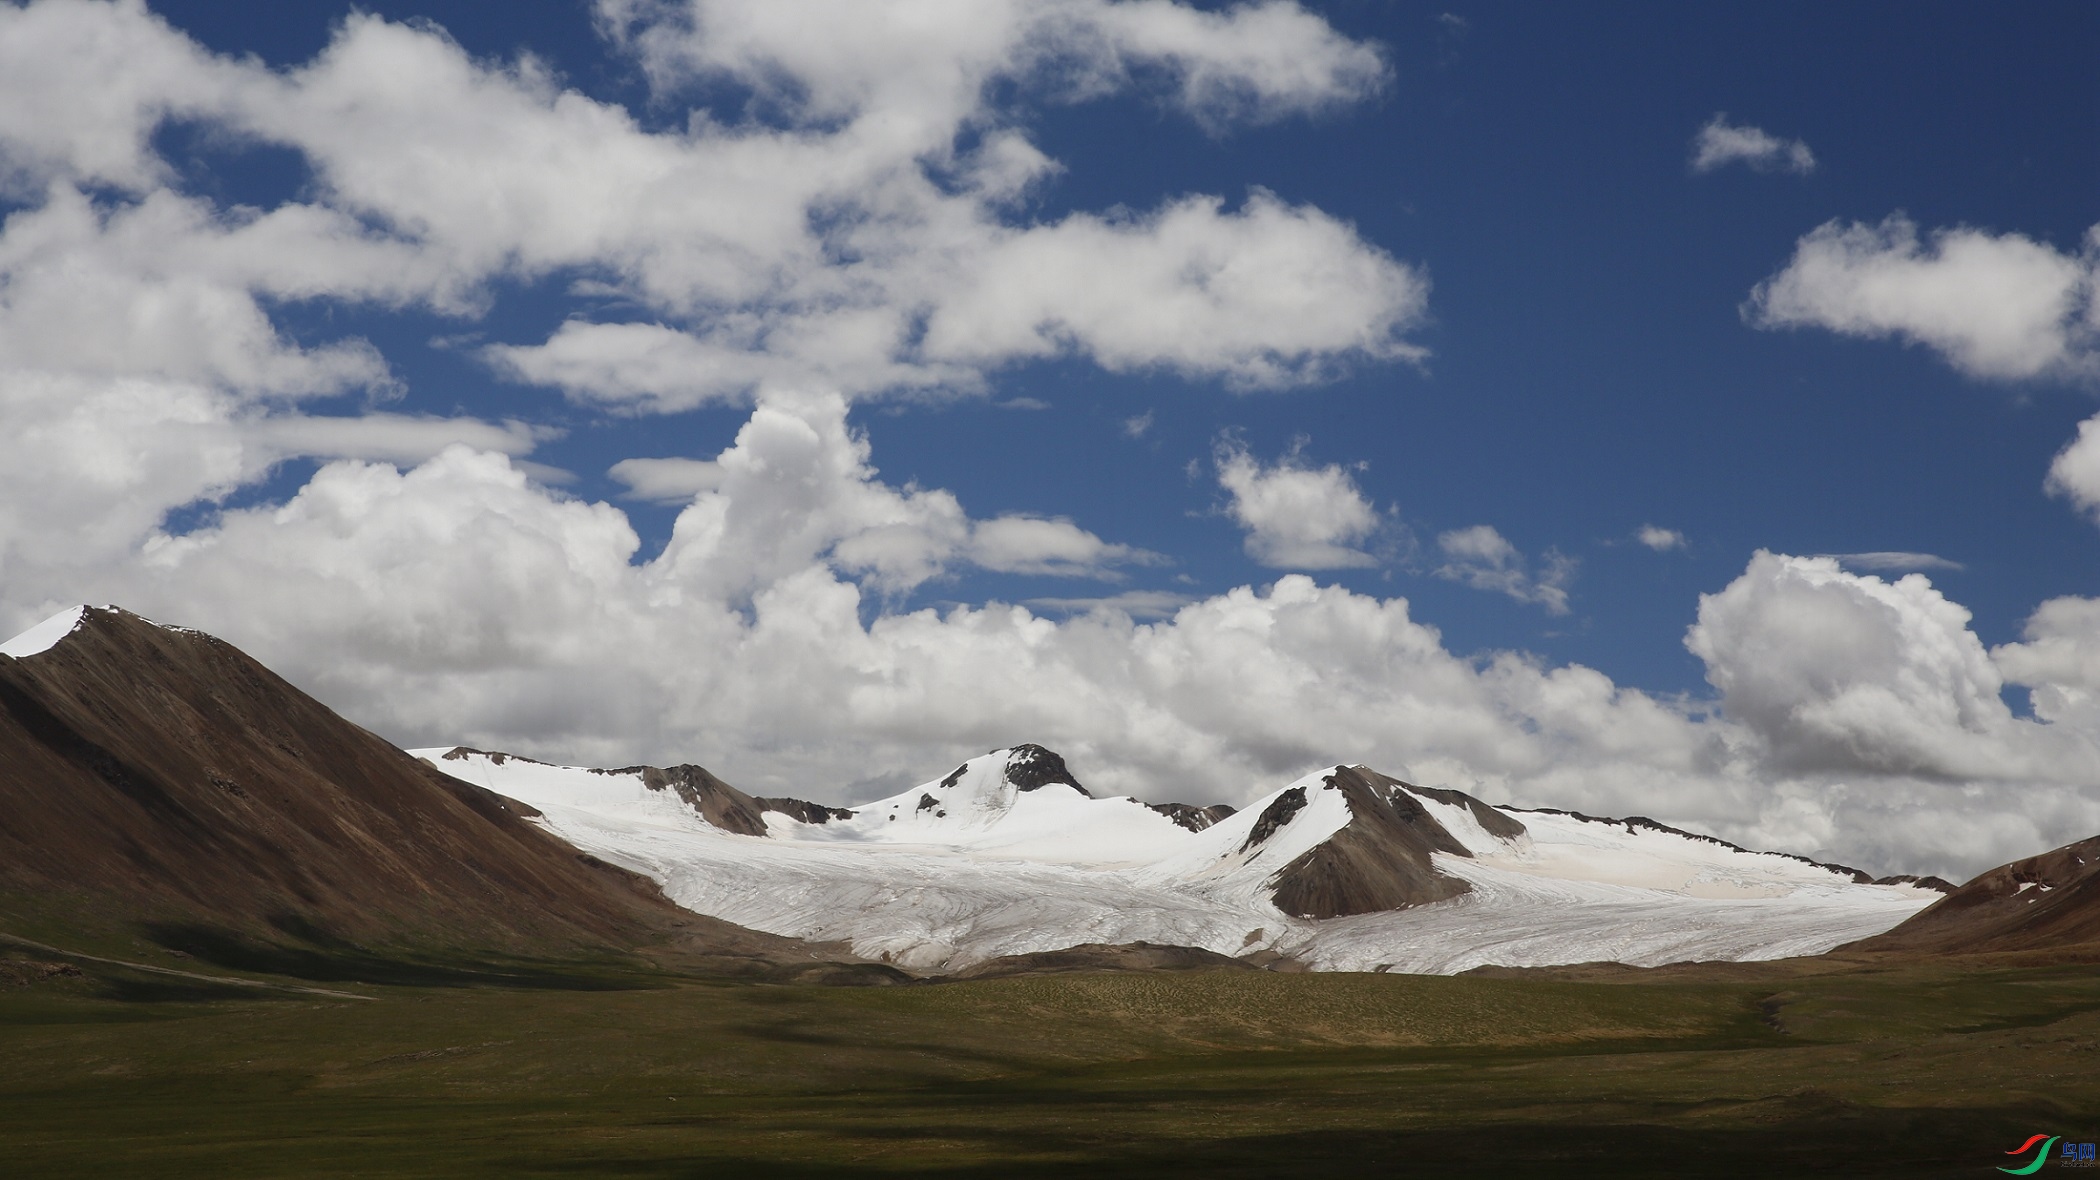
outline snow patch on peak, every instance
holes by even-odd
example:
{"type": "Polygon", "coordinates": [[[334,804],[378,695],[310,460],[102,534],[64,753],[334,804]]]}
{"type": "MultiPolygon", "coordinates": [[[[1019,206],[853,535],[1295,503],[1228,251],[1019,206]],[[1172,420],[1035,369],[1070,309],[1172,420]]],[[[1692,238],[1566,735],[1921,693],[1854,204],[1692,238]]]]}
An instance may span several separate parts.
{"type": "Polygon", "coordinates": [[[870,803],[857,810],[884,823],[910,821],[913,828],[933,827],[949,830],[977,830],[993,826],[1011,813],[1025,794],[1042,792],[1031,810],[1064,810],[1057,805],[1074,800],[1064,791],[1043,792],[1045,787],[1067,787],[1082,801],[1094,801],[1092,796],[1076,783],[1059,755],[1041,746],[1026,744],[1004,748],[967,760],[939,781],[926,783],[889,798],[870,803]]]}
{"type": "Polygon", "coordinates": [[[82,604],[65,608],[0,644],[0,655],[19,659],[37,655],[48,651],[80,629],[92,614],[121,617],[125,616],[168,632],[214,639],[203,631],[157,622],[113,605],[94,606],[82,604]]]}
{"type": "Polygon", "coordinates": [[[49,650],[76,630],[90,608],[85,605],[74,605],[56,613],[17,635],[0,644],[0,654],[19,659],[37,655],[49,650]]]}
{"type": "Polygon", "coordinates": [[[1159,878],[1205,879],[1243,875],[1243,870],[1254,869],[1247,879],[1264,882],[1347,826],[1353,817],[1345,795],[1326,781],[1338,767],[1328,767],[1300,778],[1200,832],[1182,850],[1151,867],[1150,874],[1159,878]]]}

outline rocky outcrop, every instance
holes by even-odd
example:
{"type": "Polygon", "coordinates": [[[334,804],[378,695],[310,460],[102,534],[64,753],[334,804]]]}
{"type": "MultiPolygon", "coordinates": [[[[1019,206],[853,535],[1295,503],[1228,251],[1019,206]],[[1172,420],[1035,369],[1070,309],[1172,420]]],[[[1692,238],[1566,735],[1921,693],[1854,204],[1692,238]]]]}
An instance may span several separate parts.
{"type": "Polygon", "coordinates": [[[1200,832],[1237,813],[1236,809],[1228,805],[1220,804],[1203,807],[1179,803],[1145,803],[1147,808],[1166,817],[1185,829],[1194,832],[1200,832]]]}
{"type": "Polygon", "coordinates": [[[762,813],[769,809],[760,801],[731,786],[699,765],[681,764],[670,767],[637,766],[617,769],[608,773],[638,775],[649,790],[673,790],[686,804],[715,826],[734,833],[751,836],[767,835],[762,813]]]}
{"type": "Polygon", "coordinates": [[[756,800],[763,810],[782,813],[804,824],[822,824],[836,820],[845,820],[853,818],[854,812],[848,808],[833,807],[792,798],[761,797],[756,800]]]}

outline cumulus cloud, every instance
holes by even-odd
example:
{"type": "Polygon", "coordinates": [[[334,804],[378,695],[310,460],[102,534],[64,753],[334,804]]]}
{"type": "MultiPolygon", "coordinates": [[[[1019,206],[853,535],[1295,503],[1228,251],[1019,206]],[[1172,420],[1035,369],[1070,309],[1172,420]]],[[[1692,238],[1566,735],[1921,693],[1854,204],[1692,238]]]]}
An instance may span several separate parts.
{"type": "Polygon", "coordinates": [[[1231,496],[1227,512],[1247,533],[1244,550],[1260,564],[1274,568],[1329,569],[1376,565],[1378,559],[1361,547],[1381,528],[1382,516],[1362,494],[1350,472],[1341,465],[1307,466],[1295,451],[1272,465],[1264,465],[1236,442],[1221,441],[1214,456],[1219,484],[1231,496]]]}
{"type": "Polygon", "coordinates": [[[1687,646],[1706,663],[1724,709],[1767,745],[1772,763],[1786,770],[1908,775],[1952,780],[2046,778],[2084,772],[2095,765],[2093,741],[2016,719],[2001,698],[2002,672],[1969,627],[1970,612],[1942,596],[1921,573],[1894,580],[1845,573],[1833,558],[1797,558],[1759,552],[1742,578],[1720,593],[1701,597],[1699,620],[1687,636],[1687,646]]]}
{"type": "Polygon", "coordinates": [[[1844,572],[1829,560],[1760,554],[1730,587],[1705,599],[1688,641],[1720,693],[1718,706],[1652,698],[1580,665],[1553,666],[1515,652],[1460,658],[1399,599],[1379,599],[1294,576],[1179,605],[1142,596],[1047,604],[1063,621],[999,603],[870,616],[841,559],[812,559],[732,602],[705,566],[676,551],[636,564],[634,534],[617,511],[537,489],[501,456],[453,449],[410,471],[348,461],[329,466],[285,508],[231,511],[215,529],[158,544],[126,600],[228,634],[399,741],[468,743],[584,762],[694,756],[748,788],[843,799],[868,774],[930,773],[962,751],[1033,738],[1053,744],[1100,787],[1144,796],[1244,800],[1309,767],[1346,760],[1507,801],[1659,815],[1748,843],[1847,859],[1875,870],[1972,871],[2100,826],[2100,751],[2071,691],[2091,692],[2095,625],[2090,605],[2047,608],[1996,661],[2051,692],[2048,717],[2017,719],[1996,699],[2000,676],[1956,607],[1916,575],[1893,584],[1844,572]],[[256,583],[280,590],[261,600],[235,592],[256,583]]]}
{"type": "Polygon", "coordinates": [[[2100,304],[2095,301],[2095,273],[2100,264],[2100,226],[2090,233],[2080,253],[2068,254],[2018,233],[1996,234],[1969,228],[1941,229],[1922,241],[1915,224],[1898,213],[1875,225],[1831,221],[1801,238],[1787,267],[1753,289],[1744,317],[1761,328],[1820,327],[1855,337],[1898,339],[1927,346],[1960,371],[1974,377],[2005,380],[2087,375],[2095,372],[2094,334],[2100,327],[2100,304]]]}
{"type": "Polygon", "coordinates": [[[647,131],[624,109],[565,89],[535,61],[476,62],[439,31],[353,14],[317,59],[286,72],[209,54],[140,5],[46,2],[4,12],[0,159],[12,188],[50,196],[16,231],[9,281],[52,284],[19,300],[20,346],[38,348],[32,317],[70,316],[68,342],[102,323],[112,365],[251,367],[226,378],[278,388],[371,383],[378,357],[356,341],[304,351],[268,348],[272,328],[249,297],[362,299],[473,315],[499,279],[584,273],[588,289],[641,311],[614,324],[575,318],[542,341],[496,341],[481,354],[501,372],[597,402],[651,412],[748,399],[760,388],[832,388],[857,396],[893,390],[978,391],[985,367],[1072,352],[1118,368],[1162,368],[1262,387],[1317,379],[1347,360],[1419,356],[1404,334],[1422,317],[1427,280],[1321,211],[1254,192],[1230,211],[1218,197],[1186,196],[1147,213],[1015,225],[1007,205],[1033,179],[1057,170],[995,101],[995,78],[1079,100],[1166,77],[1183,108],[1214,122],[1301,114],[1372,93],[1385,75],[1378,54],[1293,4],[1269,3],[1209,14],[1166,3],[962,4],[922,13],[857,5],[604,4],[602,18],[659,76],[726,77],[780,98],[774,109],[723,122],[701,109],[681,131],[647,131]],[[314,201],[259,213],[217,210],[171,192],[174,170],[154,152],[154,133],[169,119],[191,120],[232,142],[288,146],[312,171],[314,201]],[[132,196],[100,209],[79,195],[84,184],[113,185],[132,196]],[[91,265],[38,267],[37,248],[91,265]],[[107,303],[118,311],[97,321],[78,312],[107,303]],[[1150,318],[1126,325],[1136,299],[1150,318]]]}
{"type": "Polygon", "coordinates": [[[2100,415],[2081,422],[2076,438],[2060,451],[2051,464],[2045,485],[2050,493],[2067,498],[2080,509],[2100,520],[2100,415]]]}
{"type": "Polygon", "coordinates": [[[1478,525],[1441,533],[1437,543],[1447,562],[1435,570],[1437,576],[1479,589],[1505,594],[1519,601],[1541,605],[1552,615],[1565,615],[1569,611],[1566,585],[1573,578],[1576,561],[1549,548],[1536,574],[1522,553],[1491,525],[1478,525]]]}
{"type": "Polygon", "coordinates": [[[2007,681],[2029,688],[2031,708],[2037,719],[2100,734],[2100,599],[2061,597],[2044,602],[2026,621],[2022,641],[1994,648],[1991,656],[2007,681]]]}
{"type": "Polygon", "coordinates": [[[1634,539],[1642,545],[1656,552],[1664,552],[1683,549],[1688,542],[1682,531],[1664,528],[1650,524],[1645,524],[1635,531],[1634,539]]]}
{"type": "MultiPolygon", "coordinates": [[[[1712,702],[1653,698],[1591,669],[1508,652],[1459,657],[1398,598],[1377,598],[1296,575],[1194,599],[1154,590],[898,611],[895,596],[963,569],[1105,578],[1158,559],[1047,514],[974,517],[951,491],[884,481],[849,408],[869,396],[982,391],[999,365],[1058,356],[1263,388],[1316,379],[1350,362],[1413,357],[1427,279],[1324,211],[1261,192],[1030,221],[1014,204],[1056,169],[1000,94],[1069,101],[1140,90],[1215,129],[1352,102],[1383,83],[1383,62],[1297,5],[932,4],[871,26],[873,8],[603,2],[601,20],[651,73],[667,111],[694,79],[754,97],[663,131],[568,88],[534,61],[478,62],[436,31],[354,14],[315,60],[280,70],[208,53],[133,0],[0,5],[0,181],[17,207],[0,234],[0,621],[23,626],[70,601],[113,601],[227,636],[354,718],[405,744],[459,742],[578,762],[699,760],[752,790],[836,799],[1014,740],[1047,741],[1106,790],[1239,803],[1317,765],[1355,761],[1500,800],[1659,816],[1752,844],[1859,859],[1872,869],[1972,870],[2100,828],[2090,709],[2095,622],[2076,599],[2037,610],[2022,641],[1984,655],[1962,611],[1918,577],[1885,583],[1815,560],[1763,555],[1703,607],[1692,640],[1719,695],[1712,702]],[[733,443],[713,455],[629,457],[609,473],[639,499],[679,506],[668,543],[648,560],[626,512],[567,494],[529,464],[545,429],[530,423],[343,408],[400,391],[388,360],[368,341],[285,331],[282,307],[409,309],[477,324],[513,284],[567,283],[581,313],[540,340],[500,341],[478,354],[511,377],[564,389],[587,412],[668,413],[726,401],[751,407],[733,443]],[[288,147],[309,170],[300,200],[248,211],[188,193],[158,145],[171,119],[236,143],[288,147]],[[322,466],[281,503],[234,499],[291,458],[322,466]],[[2030,689],[2033,718],[1992,703],[2005,683],[2030,689]],[[170,515],[198,503],[222,506],[185,530],[170,515]]],[[[1260,461],[1227,445],[1216,470],[1256,560],[1305,569],[1371,564],[1387,524],[1342,465],[1260,461]]],[[[1454,577],[1564,610],[1566,565],[1537,570],[1485,526],[1448,535],[1454,577]]]]}
{"type": "Polygon", "coordinates": [[[921,125],[951,124],[974,107],[988,81],[1005,76],[1044,83],[1071,100],[1133,85],[1136,75],[1152,74],[1178,108],[1208,125],[1308,113],[1366,97],[1383,87],[1389,72],[1377,48],[1342,37],[1325,21],[1288,0],[1243,4],[1222,12],[1207,12],[1172,3],[1110,3],[1105,0],[949,0],[886,13],[848,0],[799,0],[756,6],[707,0],[598,0],[599,19],[615,36],[635,47],[657,86],[670,91],[695,78],[726,74],[758,87],[791,114],[814,122],[849,118],[876,107],[908,113],[921,125]]]}
{"type": "MultiPolygon", "coordinates": [[[[1330,217],[1256,193],[1236,208],[1190,196],[1143,215],[1014,222],[1010,201],[1056,168],[987,85],[1001,77],[1070,102],[1163,82],[1177,105],[1210,124],[1306,113],[1373,93],[1385,75],[1380,55],[1290,3],[1205,13],[1169,4],[957,5],[932,27],[851,4],[820,20],[786,19],[785,7],[606,5],[605,23],[659,73],[683,53],[689,75],[729,76],[809,100],[721,117],[699,108],[681,129],[648,131],[625,109],[567,89],[535,60],[476,61],[436,28],[353,14],[314,60],[284,69],[209,52],[135,0],[0,5],[0,185],[19,206],[0,229],[0,561],[17,598],[130,554],[176,509],[220,501],[295,457],[417,464],[453,442],[522,459],[547,434],[529,425],[412,414],[306,413],[299,403],[347,395],[386,400],[403,391],[385,357],[366,340],[281,329],[283,307],[409,309],[477,321],[507,282],[571,281],[583,307],[614,303],[634,313],[615,323],[573,317],[540,342],[496,342],[477,353],[498,371],[619,412],[666,412],[818,389],[853,398],[888,392],[979,392],[988,367],[1065,352],[1261,385],[1313,379],[1348,358],[1413,355],[1400,333],[1420,314],[1423,280],[1330,217]],[[300,199],[256,210],[189,192],[159,133],[176,121],[228,149],[287,147],[308,170],[300,199]],[[1117,330],[1101,241],[1151,257],[1162,317],[1158,348],[1117,330]],[[1013,314],[976,321],[958,304],[995,290],[1013,314]],[[1013,270],[1031,258],[1057,268],[1044,291],[1013,270]],[[883,59],[851,26],[870,23],[903,58],[883,59]],[[1281,262],[1281,287],[1248,284],[1246,267],[1281,262]]],[[[826,506],[879,523],[816,529],[887,593],[974,554],[1000,569],[1091,574],[1144,558],[1069,524],[1020,518],[976,528],[943,496],[901,490],[826,506]]],[[[643,499],[706,500],[736,473],[643,460],[614,469],[643,499]]]]}
{"type": "Polygon", "coordinates": [[[1728,123],[1725,113],[1718,113],[1700,129],[1693,141],[1691,167],[1696,172],[1709,172],[1731,163],[1741,163],[1759,171],[1785,171],[1806,175],[1815,169],[1815,159],[1807,144],[1799,139],[1782,139],[1753,126],[1728,123]]]}
{"type": "Polygon", "coordinates": [[[1109,370],[1163,368],[1193,376],[1221,376],[1242,387],[1274,387],[1319,379],[1341,357],[1418,360],[1427,353],[1397,335],[1426,309],[1426,279],[1360,241],[1352,228],[1309,206],[1291,206],[1257,189],[1240,209],[1228,212],[1216,197],[1187,198],[1140,218],[1104,218],[1078,213],[1052,225],[1003,236],[989,248],[953,297],[941,300],[927,322],[923,353],[932,360],[981,365],[1077,350],[1109,370]]]}

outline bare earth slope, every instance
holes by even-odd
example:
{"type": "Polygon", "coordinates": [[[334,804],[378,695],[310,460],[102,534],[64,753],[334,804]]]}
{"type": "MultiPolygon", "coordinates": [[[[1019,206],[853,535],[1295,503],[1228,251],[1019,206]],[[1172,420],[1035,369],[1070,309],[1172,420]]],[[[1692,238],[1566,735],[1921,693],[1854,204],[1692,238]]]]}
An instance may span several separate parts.
{"type": "Polygon", "coordinates": [[[205,634],[165,627],[119,609],[83,609],[0,647],[0,886],[21,896],[74,895],[129,916],[196,919],[232,929],[358,940],[455,940],[479,947],[632,946],[680,932],[740,953],[809,955],[794,943],[697,917],[670,905],[652,881],[583,854],[529,821],[533,808],[444,775],[335,714],[232,646],[205,634]]]}
{"type": "Polygon", "coordinates": [[[2053,949],[2100,943],[2100,835],[1987,871],[1884,934],[1857,942],[1843,949],[1911,953],[1983,953],[2053,949]]]}

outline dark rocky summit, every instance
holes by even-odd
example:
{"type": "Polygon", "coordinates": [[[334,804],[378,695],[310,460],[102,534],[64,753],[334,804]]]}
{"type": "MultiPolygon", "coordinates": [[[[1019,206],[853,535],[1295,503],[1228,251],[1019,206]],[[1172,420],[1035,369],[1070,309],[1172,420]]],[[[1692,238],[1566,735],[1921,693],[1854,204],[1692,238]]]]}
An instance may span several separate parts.
{"type": "Polygon", "coordinates": [[[1182,803],[1145,803],[1144,806],[1164,816],[1189,831],[1200,832],[1237,813],[1237,809],[1229,805],[1219,804],[1201,807],[1182,803]]]}

